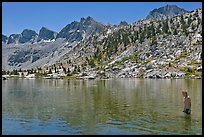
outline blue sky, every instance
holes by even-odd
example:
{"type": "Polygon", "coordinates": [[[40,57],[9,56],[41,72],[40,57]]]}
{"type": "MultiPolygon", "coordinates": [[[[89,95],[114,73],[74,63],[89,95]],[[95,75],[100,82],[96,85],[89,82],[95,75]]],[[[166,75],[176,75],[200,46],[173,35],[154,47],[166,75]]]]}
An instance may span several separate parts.
{"type": "Polygon", "coordinates": [[[97,21],[105,23],[118,24],[122,21],[127,21],[128,23],[132,23],[146,17],[150,11],[156,8],[167,5],[167,4],[172,5],[176,5],[181,8],[183,8],[190,11],[202,7],[202,2],[2,2],[2,33],[8,36],[14,33],[21,33],[25,28],[35,30],[38,34],[41,27],[43,26],[55,31],[58,32],[64,27],[68,24],[74,21],[80,21],[80,18],[90,16],[94,18],[97,21]]]}

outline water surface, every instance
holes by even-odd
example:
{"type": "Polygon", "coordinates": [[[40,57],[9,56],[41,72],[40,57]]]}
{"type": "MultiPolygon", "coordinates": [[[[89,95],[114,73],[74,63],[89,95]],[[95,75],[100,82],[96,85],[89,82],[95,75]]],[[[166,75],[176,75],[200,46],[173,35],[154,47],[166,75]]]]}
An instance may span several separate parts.
{"type": "Polygon", "coordinates": [[[33,79],[11,79],[2,81],[2,134],[58,134],[133,134],[137,135],[142,134],[160,134],[164,135],[173,134],[202,134],[202,80],[166,79],[168,80],[146,79],[121,79],[99,80],[69,80],[33,79]],[[183,114],[183,98],[181,92],[183,89],[187,89],[192,101],[192,113],[190,117],[183,114]]]}

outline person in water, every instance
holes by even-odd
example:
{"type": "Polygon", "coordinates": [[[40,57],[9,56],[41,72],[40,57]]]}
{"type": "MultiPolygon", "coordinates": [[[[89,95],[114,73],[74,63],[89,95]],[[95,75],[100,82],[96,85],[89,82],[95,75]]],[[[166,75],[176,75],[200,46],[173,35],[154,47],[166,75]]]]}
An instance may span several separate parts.
{"type": "Polygon", "coordinates": [[[191,100],[189,96],[188,96],[186,91],[182,91],[182,95],[184,96],[184,108],[183,112],[187,114],[191,114],[191,100]]]}

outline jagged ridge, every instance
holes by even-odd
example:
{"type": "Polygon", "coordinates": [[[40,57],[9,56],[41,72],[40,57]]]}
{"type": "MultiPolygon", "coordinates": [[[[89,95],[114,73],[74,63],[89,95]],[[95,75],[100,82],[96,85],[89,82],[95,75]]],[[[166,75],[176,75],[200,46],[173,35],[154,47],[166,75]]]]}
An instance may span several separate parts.
{"type": "MultiPolygon", "coordinates": [[[[198,9],[191,12],[176,16],[170,19],[162,20],[142,20],[130,25],[126,24],[104,29],[98,33],[90,35],[87,39],[76,41],[76,43],[71,45],[72,41],[63,41],[60,45],[56,47],[47,55],[51,61],[59,55],[61,56],[53,62],[49,63],[44,63],[42,67],[49,68],[53,68],[52,63],[56,65],[57,60],[66,71],[68,70],[74,73],[72,74],[78,76],[94,74],[98,77],[147,77],[151,78],[158,77],[156,78],[175,77],[185,77],[192,71],[196,77],[200,77],[201,58],[202,38],[202,10],[198,9]],[[82,73],[76,72],[76,67],[82,73]]],[[[58,44],[56,40],[54,44],[58,44]]],[[[37,59],[36,63],[41,59],[37,59]]],[[[46,43],[47,47],[49,47],[46,43]]]]}

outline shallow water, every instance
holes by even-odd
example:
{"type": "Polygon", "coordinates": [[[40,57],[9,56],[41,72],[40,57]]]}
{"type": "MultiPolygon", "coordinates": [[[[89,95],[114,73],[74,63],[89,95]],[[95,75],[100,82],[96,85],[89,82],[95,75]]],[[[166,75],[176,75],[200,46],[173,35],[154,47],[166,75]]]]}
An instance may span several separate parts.
{"type": "Polygon", "coordinates": [[[143,134],[160,134],[164,135],[171,134],[202,134],[202,80],[192,80],[176,79],[172,80],[148,79],[121,79],[99,80],[67,80],[35,79],[10,79],[2,81],[2,134],[38,134],[36,135],[45,134],[134,134],[138,135],[143,134]],[[183,98],[181,92],[183,89],[187,89],[192,102],[192,114],[188,117],[182,112],[183,108],[183,98]]]}

